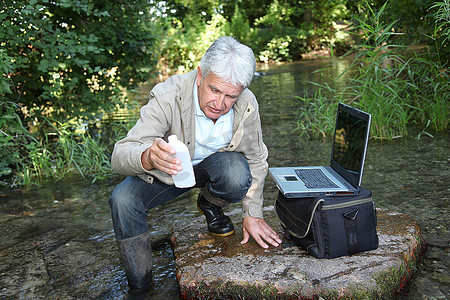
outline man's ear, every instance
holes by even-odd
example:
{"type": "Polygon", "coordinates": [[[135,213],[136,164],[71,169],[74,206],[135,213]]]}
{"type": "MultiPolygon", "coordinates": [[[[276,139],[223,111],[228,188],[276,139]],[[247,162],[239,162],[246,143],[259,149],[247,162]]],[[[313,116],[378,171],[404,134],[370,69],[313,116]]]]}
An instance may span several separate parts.
{"type": "Polygon", "coordinates": [[[196,80],[197,87],[199,87],[201,83],[202,77],[202,73],[200,65],[199,67],[198,65],[197,72],[198,70],[196,80]]]}

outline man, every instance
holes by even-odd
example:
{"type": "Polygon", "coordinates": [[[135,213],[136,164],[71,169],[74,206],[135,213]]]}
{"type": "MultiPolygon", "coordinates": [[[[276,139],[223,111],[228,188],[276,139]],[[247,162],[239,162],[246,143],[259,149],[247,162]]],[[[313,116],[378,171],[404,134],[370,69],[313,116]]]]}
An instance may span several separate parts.
{"type": "Polygon", "coordinates": [[[262,138],[261,125],[256,98],[247,88],[252,81],[256,65],[253,51],[230,37],[221,37],[214,42],[206,52],[197,69],[186,74],[173,76],[164,82],[156,85],[150,93],[150,101],[141,108],[140,118],[125,138],[116,143],[112,157],[112,167],[116,172],[128,176],[114,191],[109,201],[112,212],[113,224],[123,266],[127,275],[130,293],[139,294],[148,290],[152,272],[151,248],[148,227],[146,220],[148,210],[177,197],[192,188],[176,188],[171,177],[182,170],[180,160],[174,157],[175,151],[167,142],[168,135],[175,135],[187,145],[192,159],[197,187],[202,188],[197,201],[198,209],[205,215],[209,233],[225,237],[234,233],[234,227],[230,219],[222,210],[225,206],[242,200],[243,234],[242,244],[248,243],[250,234],[261,247],[278,246],[281,241],[278,235],[263,219],[263,187],[268,168],[267,160],[268,152],[262,138]]]}

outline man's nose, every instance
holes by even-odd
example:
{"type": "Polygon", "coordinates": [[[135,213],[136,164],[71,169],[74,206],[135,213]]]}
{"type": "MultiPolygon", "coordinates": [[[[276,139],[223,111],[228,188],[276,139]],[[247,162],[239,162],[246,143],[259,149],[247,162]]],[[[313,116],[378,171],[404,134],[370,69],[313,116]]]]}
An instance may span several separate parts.
{"type": "Polygon", "coordinates": [[[217,96],[215,103],[216,109],[219,109],[220,110],[224,108],[225,102],[225,95],[221,93],[217,96]]]}

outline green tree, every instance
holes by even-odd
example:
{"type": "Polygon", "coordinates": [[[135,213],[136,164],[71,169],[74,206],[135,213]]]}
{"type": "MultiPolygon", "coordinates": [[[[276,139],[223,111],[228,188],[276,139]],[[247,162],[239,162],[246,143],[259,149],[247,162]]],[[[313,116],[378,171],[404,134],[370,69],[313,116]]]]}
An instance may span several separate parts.
{"type": "Polygon", "coordinates": [[[14,71],[4,75],[11,83],[11,94],[2,94],[3,98],[23,106],[22,117],[27,120],[45,116],[62,120],[74,118],[91,119],[103,111],[112,109],[121,102],[121,87],[128,88],[148,79],[149,73],[158,59],[154,46],[156,40],[146,0],[125,1],[99,0],[5,0],[0,9],[0,36],[1,46],[12,59],[14,71]]]}
{"type": "Polygon", "coordinates": [[[258,31],[254,28],[251,28],[249,21],[244,11],[240,9],[236,3],[235,7],[235,11],[230,23],[230,35],[242,43],[247,45],[251,44],[256,37],[258,31]]]}

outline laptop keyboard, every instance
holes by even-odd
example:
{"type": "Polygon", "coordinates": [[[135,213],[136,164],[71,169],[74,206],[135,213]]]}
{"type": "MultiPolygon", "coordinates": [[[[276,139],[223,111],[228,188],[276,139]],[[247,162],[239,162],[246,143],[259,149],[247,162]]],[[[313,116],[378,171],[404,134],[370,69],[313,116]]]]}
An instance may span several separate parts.
{"type": "Polygon", "coordinates": [[[310,189],[315,188],[338,188],[339,186],[337,185],[332,181],[324,174],[322,170],[318,169],[295,169],[295,171],[297,175],[304,183],[306,187],[310,189]]]}

